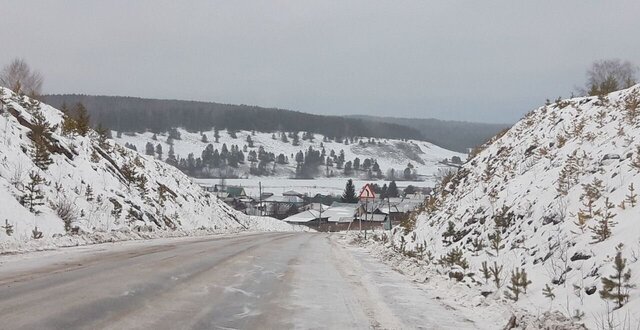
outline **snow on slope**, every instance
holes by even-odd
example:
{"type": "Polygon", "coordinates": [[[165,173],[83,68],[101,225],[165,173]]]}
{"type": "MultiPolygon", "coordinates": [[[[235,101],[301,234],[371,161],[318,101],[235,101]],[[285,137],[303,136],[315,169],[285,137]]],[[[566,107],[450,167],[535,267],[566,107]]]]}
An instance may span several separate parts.
{"type": "Polygon", "coordinates": [[[0,140],[0,226],[0,251],[10,251],[26,246],[48,246],[81,244],[98,241],[183,235],[190,233],[211,233],[244,230],[248,227],[260,230],[289,230],[291,226],[270,220],[249,218],[235,211],[216,198],[206,193],[186,176],[173,167],[123,147],[110,140],[100,143],[97,132],[92,131],[85,137],[75,134],[68,136],[63,135],[60,127],[63,120],[61,112],[45,104],[16,94],[7,89],[0,88],[0,140]],[[39,110],[54,128],[49,143],[53,162],[45,171],[35,165],[31,157],[34,145],[29,136],[33,120],[32,115],[39,110]],[[43,204],[35,207],[37,215],[19,202],[27,191],[31,173],[37,173],[47,181],[37,187],[42,190],[43,204]],[[57,211],[56,204],[68,206],[70,216],[67,228],[57,211]],[[125,167],[132,168],[136,178],[135,183],[125,175],[125,167]],[[36,228],[43,233],[43,238],[34,240],[32,231],[36,228]],[[64,235],[72,228],[81,235],[64,235]],[[143,188],[140,184],[141,178],[147,179],[143,188]]]}
{"type": "MultiPolygon", "coordinates": [[[[631,88],[601,97],[574,98],[538,108],[528,114],[504,135],[497,137],[482,151],[464,165],[458,173],[442,184],[415,221],[396,228],[395,245],[399,250],[404,244],[407,255],[418,255],[419,263],[427,264],[430,272],[453,276],[457,273],[466,274],[462,282],[475,289],[480,301],[466,298],[466,303],[477,303],[477,307],[490,306],[499,300],[538,315],[549,310],[557,310],[592,328],[597,327],[615,307],[615,303],[601,299],[599,292],[603,288],[602,277],[614,275],[613,261],[618,246],[631,272],[630,284],[640,285],[640,197],[631,202],[630,184],[640,190],[640,108],[640,84],[631,88]],[[506,298],[512,272],[518,267],[525,270],[531,283],[517,301],[506,298]],[[614,226],[610,237],[601,241],[595,238],[592,230],[608,211],[613,217],[614,226]],[[498,289],[491,279],[485,281],[482,270],[482,261],[504,267],[499,276],[503,282],[498,289]],[[438,259],[460,249],[468,264],[448,265],[438,259]],[[587,219],[589,200],[584,193],[591,190],[593,218],[587,219]],[[552,289],[553,297],[542,295],[546,284],[552,289]],[[585,220],[584,226],[579,225],[578,214],[585,220]],[[607,199],[611,204],[609,209],[604,206],[607,199]],[[501,241],[496,238],[496,233],[500,233],[501,241]],[[483,298],[481,292],[489,297],[483,298]]],[[[626,305],[610,314],[619,323],[640,324],[640,288],[628,289],[630,296],[626,305]]]]}
{"type": "MultiPolygon", "coordinates": [[[[195,157],[200,157],[202,152],[210,142],[215,149],[220,150],[225,143],[228,148],[232,145],[238,145],[241,150],[246,143],[247,136],[251,135],[254,142],[254,147],[247,150],[257,150],[262,145],[267,152],[273,152],[276,156],[281,153],[289,158],[289,164],[284,167],[277,166],[276,171],[276,177],[293,177],[295,173],[295,165],[294,156],[299,151],[306,151],[310,146],[317,150],[321,150],[321,143],[324,145],[327,155],[333,150],[338,154],[344,149],[345,161],[352,161],[358,156],[362,162],[366,157],[376,159],[383,173],[392,168],[401,176],[408,163],[414,165],[417,173],[429,180],[442,168],[447,167],[440,162],[455,156],[465,159],[466,155],[445,149],[424,141],[412,140],[405,141],[389,139],[380,139],[381,145],[370,145],[362,146],[357,143],[347,145],[333,141],[323,142],[324,135],[316,134],[313,142],[300,139],[300,146],[294,146],[289,142],[282,142],[277,132],[275,141],[272,137],[272,133],[256,132],[254,136],[250,131],[238,131],[236,139],[231,138],[225,129],[219,132],[219,142],[215,143],[213,130],[203,132],[207,137],[209,142],[203,142],[200,132],[191,133],[182,129],[178,129],[181,135],[181,140],[173,140],[175,155],[186,159],[189,153],[193,153],[195,157]]],[[[152,139],[153,133],[147,132],[132,136],[125,134],[115,140],[122,145],[129,143],[135,146],[138,151],[144,152],[146,144],[150,141],[154,146],[161,143],[164,154],[165,159],[169,148],[166,134],[157,134],[157,141],[152,139]]],[[[238,177],[250,177],[248,161],[235,172],[238,177]]],[[[332,168],[336,176],[341,176],[342,170],[332,168]]],[[[324,176],[324,168],[322,168],[318,176],[324,176]]],[[[370,138],[363,137],[364,142],[370,138]]],[[[364,178],[365,172],[359,174],[364,178]]]]}

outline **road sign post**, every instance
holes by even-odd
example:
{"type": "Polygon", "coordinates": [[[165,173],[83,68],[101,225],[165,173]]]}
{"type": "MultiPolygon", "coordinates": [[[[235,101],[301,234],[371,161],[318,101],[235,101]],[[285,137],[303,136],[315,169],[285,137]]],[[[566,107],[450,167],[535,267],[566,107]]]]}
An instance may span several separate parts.
{"type": "MultiPolygon", "coordinates": [[[[371,185],[370,184],[366,184],[362,189],[360,193],[359,198],[362,203],[363,199],[365,203],[364,205],[364,209],[365,221],[368,220],[368,201],[371,200],[373,201],[375,198],[375,193],[371,185]]],[[[361,217],[358,217],[361,219],[359,220],[360,226],[360,231],[362,231],[362,228],[361,217]]],[[[365,234],[364,238],[366,239],[366,227],[365,230],[365,234]]]]}

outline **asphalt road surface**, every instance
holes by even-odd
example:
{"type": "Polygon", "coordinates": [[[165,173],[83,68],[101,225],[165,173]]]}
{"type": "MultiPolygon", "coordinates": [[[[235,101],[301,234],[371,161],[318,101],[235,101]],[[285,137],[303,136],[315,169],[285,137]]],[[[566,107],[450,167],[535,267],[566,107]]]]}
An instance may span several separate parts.
{"type": "Polygon", "coordinates": [[[329,234],[313,233],[257,233],[237,235],[106,244],[0,257],[0,329],[309,329],[414,329],[456,329],[479,327],[435,300],[409,280],[361,252],[341,246],[329,234]]]}

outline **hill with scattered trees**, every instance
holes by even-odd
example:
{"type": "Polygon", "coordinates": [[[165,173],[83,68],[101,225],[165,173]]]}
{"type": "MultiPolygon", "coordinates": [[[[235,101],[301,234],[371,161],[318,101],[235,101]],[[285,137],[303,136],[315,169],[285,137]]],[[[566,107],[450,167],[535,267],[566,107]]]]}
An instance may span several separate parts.
{"type": "Polygon", "coordinates": [[[545,311],[556,311],[579,323],[584,323],[590,328],[610,328],[609,324],[618,324],[625,328],[635,328],[640,319],[635,311],[640,310],[640,224],[640,199],[638,195],[640,178],[640,84],[631,88],[607,94],[562,100],[545,105],[532,111],[510,129],[479,148],[460,169],[444,175],[421,211],[395,229],[395,235],[388,245],[419,263],[428,278],[440,273],[453,282],[459,282],[474,289],[475,295],[457,298],[476,307],[508,302],[509,306],[522,308],[536,315],[545,311]]]}
{"type": "Polygon", "coordinates": [[[106,130],[94,130],[90,128],[86,109],[80,106],[70,108],[64,113],[39,101],[0,87],[0,180],[0,253],[26,247],[72,245],[110,240],[185,235],[196,231],[206,233],[239,231],[252,228],[286,230],[289,225],[267,219],[257,219],[240,214],[215,197],[208,194],[185,175],[169,165],[121,146],[109,138],[106,130]]]}
{"type": "Polygon", "coordinates": [[[201,178],[244,178],[266,176],[303,179],[337,177],[368,179],[407,180],[427,180],[433,182],[433,178],[443,169],[453,166],[460,166],[466,155],[441,148],[425,141],[412,140],[381,139],[369,137],[334,138],[309,132],[291,132],[279,131],[271,133],[241,130],[222,130],[214,129],[209,131],[191,132],[181,128],[173,128],[165,133],[126,133],[115,131],[111,133],[116,141],[129,148],[139,151],[175,166],[190,176],[201,178]]]}

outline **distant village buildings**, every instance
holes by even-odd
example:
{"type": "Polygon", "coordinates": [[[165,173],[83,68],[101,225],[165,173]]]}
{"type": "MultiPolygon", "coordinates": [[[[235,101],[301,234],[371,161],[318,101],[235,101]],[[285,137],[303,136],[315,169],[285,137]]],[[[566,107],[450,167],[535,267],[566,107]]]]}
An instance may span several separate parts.
{"type": "Polygon", "coordinates": [[[426,195],[421,192],[406,194],[402,197],[379,198],[379,196],[356,203],[342,203],[339,196],[318,194],[311,196],[292,190],[286,191],[278,195],[271,192],[264,192],[258,197],[249,197],[244,188],[237,186],[216,186],[203,186],[203,188],[237,210],[249,215],[266,216],[277,218],[289,223],[308,226],[321,231],[339,231],[353,229],[364,229],[383,228],[385,222],[390,220],[392,225],[398,224],[412,212],[424,203],[426,195]]]}

